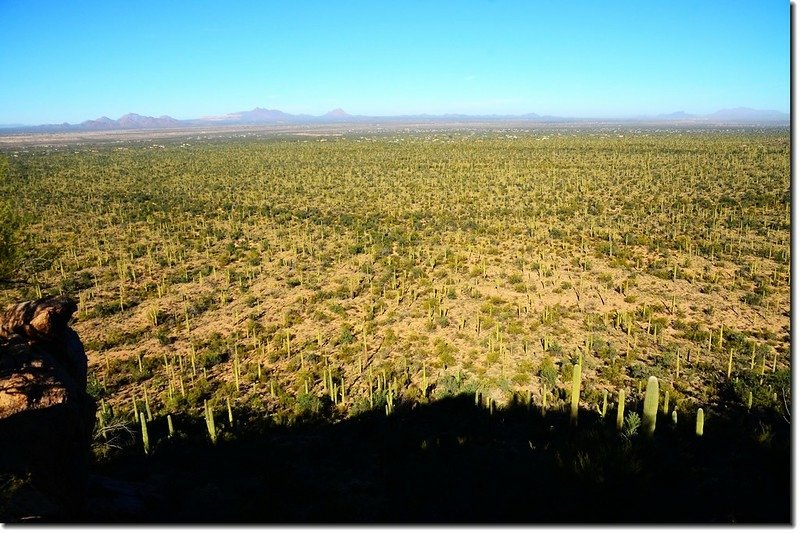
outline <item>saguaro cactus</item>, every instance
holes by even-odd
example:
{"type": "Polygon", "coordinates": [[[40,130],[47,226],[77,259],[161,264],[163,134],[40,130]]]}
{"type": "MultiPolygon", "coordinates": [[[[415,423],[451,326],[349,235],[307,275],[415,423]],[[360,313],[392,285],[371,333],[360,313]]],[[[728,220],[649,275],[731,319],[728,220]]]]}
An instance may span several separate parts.
{"type": "Polygon", "coordinates": [[[217,439],[217,435],[215,425],[213,411],[208,405],[207,401],[204,401],[205,416],[207,428],[211,441],[215,444],[217,439]]]}
{"type": "Polygon", "coordinates": [[[624,423],[625,397],[625,390],[620,388],[618,395],[616,426],[618,431],[622,430],[624,423]]]}
{"type": "Polygon", "coordinates": [[[137,406],[135,393],[132,393],[132,397],[131,401],[133,406],[133,412],[134,418],[135,420],[139,420],[139,413],[138,406],[137,406]]]}
{"type": "Polygon", "coordinates": [[[141,426],[142,434],[143,445],[145,454],[149,455],[150,451],[149,437],[148,432],[147,423],[145,413],[141,412],[139,414],[141,426]]]}
{"type": "Polygon", "coordinates": [[[143,394],[145,402],[145,406],[147,418],[147,421],[151,421],[153,420],[152,411],[151,413],[149,398],[147,393],[147,389],[145,386],[143,389],[143,394]]]}
{"type": "Polygon", "coordinates": [[[733,361],[733,349],[731,348],[729,352],[729,356],[727,368],[727,378],[730,379],[732,373],[733,361]]]}
{"type": "Polygon", "coordinates": [[[548,396],[548,392],[543,383],[542,388],[542,398],[541,415],[543,418],[546,414],[547,412],[548,402],[547,404],[548,396]]]}
{"type": "Polygon", "coordinates": [[[659,392],[658,379],[654,376],[649,376],[645,396],[642,418],[645,432],[648,437],[652,436],[655,430],[658,407],[659,392]]]}
{"type": "Polygon", "coordinates": [[[605,389],[603,392],[603,399],[601,411],[601,417],[605,418],[607,410],[608,397],[608,393],[605,389]]]}
{"type": "Polygon", "coordinates": [[[697,412],[696,421],[696,436],[703,436],[704,428],[704,412],[702,408],[698,408],[697,412]]]}
{"type": "Polygon", "coordinates": [[[580,392],[581,372],[581,365],[579,364],[573,367],[572,385],[571,408],[571,421],[572,425],[577,425],[578,408],[580,392]]]}

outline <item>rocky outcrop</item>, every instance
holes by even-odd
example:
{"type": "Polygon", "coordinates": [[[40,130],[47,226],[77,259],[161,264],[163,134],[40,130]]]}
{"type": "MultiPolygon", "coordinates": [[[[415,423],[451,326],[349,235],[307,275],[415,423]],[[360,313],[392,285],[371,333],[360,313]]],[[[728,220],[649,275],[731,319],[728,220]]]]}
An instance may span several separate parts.
{"type": "MultiPolygon", "coordinates": [[[[79,515],[83,504],[91,440],[95,418],[95,401],[86,393],[87,375],[87,360],[80,338],[67,324],[78,306],[67,297],[53,297],[12,305],[0,315],[0,474],[28,476],[32,487],[50,503],[48,510],[56,508],[59,519],[79,515]]],[[[14,513],[14,504],[5,501],[4,513],[14,513]]],[[[3,521],[20,519],[22,516],[5,516],[3,521]]],[[[24,510],[36,514],[36,508],[24,510]]]]}

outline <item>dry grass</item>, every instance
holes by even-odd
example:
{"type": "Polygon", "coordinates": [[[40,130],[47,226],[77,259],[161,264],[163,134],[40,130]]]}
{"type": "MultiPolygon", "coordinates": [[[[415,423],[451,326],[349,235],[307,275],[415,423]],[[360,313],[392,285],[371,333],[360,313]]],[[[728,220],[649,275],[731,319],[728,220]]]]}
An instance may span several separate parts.
{"type": "Polygon", "coordinates": [[[304,411],[309,395],[322,399],[311,407],[337,417],[365,408],[375,387],[391,387],[405,401],[426,401],[426,397],[477,390],[503,404],[516,394],[539,402],[545,382],[542,362],[549,359],[556,367],[556,407],[565,401],[573,363],[583,360],[582,406],[592,408],[623,386],[635,402],[648,375],[660,377],[682,409],[716,404],[718,386],[725,382],[728,354],[734,349],[734,377],[748,384],[758,381],[763,359],[767,371],[789,369],[789,136],[781,131],[738,133],[647,133],[620,137],[595,133],[507,136],[457,132],[307,140],[168,141],[163,148],[136,142],[117,147],[76,147],[8,153],[9,176],[0,187],[29,218],[24,273],[32,286],[0,294],[6,300],[67,291],[81,301],[76,327],[87,347],[99,394],[120,413],[129,410],[133,393],[141,401],[144,386],[157,413],[188,410],[201,416],[204,396],[220,409],[229,397],[237,408],[281,419],[304,411]],[[345,397],[328,406],[327,372],[345,386],[345,397]],[[138,372],[138,355],[152,368],[138,372]],[[751,349],[756,353],[755,369],[750,371],[751,349]]]}

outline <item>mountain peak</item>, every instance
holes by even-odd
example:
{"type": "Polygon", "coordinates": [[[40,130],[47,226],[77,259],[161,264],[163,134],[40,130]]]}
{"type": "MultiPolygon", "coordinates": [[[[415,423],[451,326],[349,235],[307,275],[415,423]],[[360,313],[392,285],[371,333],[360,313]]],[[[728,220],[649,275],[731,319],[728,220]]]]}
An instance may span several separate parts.
{"type": "Polygon", "coordinates": [[[333,118],[342,118],[348,117],[352,116],[350,115],[342,109],[341,108],[337,108],[327,112],[324,116],[326,117],[333,118]]]}
{"type": "Polygon", "coordinates": [[[708,118],[712,120],[731,122],[789,122],[789,115],[780,111],[755,109],[744,107],[735,107],[737,108],[722,109],[709,115],[708,118]]]}
{"type": "Polygon", "coordinates": [[[277,109],[268,109],[257,107],[252,110],[227,115],[233,119],[237,119],[243,122],[248,123],[267,121],[284,121],[291,117],[291,116],[277,109]]]}
{"type": "Polygon", "coordinates": [[[166,115],[163,115],[157,118],[147,116],[143,116],[135,113],[128,113],[115,120],[103,116],[95,120],[87,120],[76,126],[84,130],[100,130],[123,129],[151,128],[174,127],[180,125],[180,121],[166,115]]]}

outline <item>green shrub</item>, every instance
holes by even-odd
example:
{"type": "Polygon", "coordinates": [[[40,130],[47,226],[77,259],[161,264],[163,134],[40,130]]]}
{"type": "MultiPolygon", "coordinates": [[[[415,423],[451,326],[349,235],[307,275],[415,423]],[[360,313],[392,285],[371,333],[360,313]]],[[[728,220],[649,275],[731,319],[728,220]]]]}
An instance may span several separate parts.
{"type": "Polygon", "coordinates": [[[305,417],[317,414],[321,411],[322,406],[322,402],[319,397],[310,392],[307,393],[303,392],[297,396],[296,402],[293,410],[295,415],[299,417],[305,417]]]}
{"type": "Polygon", "coordinates": [[[437,339],[435,342],[435,353],[438,358],[440,363],[445,367],[455,364],[455,356],[456,350],[454,346],[441,339],[437,339]]]}
{"type": "Polygon", "coordinates": [[[551,357],[546,355],[543,359],[539,366],[538,373],[544,384],[548,386],[551,389],[555,387],[558,379],[558,371],[551,357]]]}

